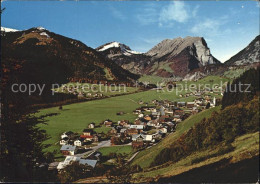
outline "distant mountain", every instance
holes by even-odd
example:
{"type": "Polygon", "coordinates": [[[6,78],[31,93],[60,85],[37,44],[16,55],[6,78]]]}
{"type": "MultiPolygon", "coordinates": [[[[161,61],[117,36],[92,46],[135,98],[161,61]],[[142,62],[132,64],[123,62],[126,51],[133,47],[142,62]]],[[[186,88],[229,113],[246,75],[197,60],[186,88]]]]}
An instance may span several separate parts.
{"type": "Polygon", "coordinates": [[[250,64],[258,62],[260,62],[260,35],[258,35],[248,46],[235,55],[225,62],[226,65],[241,65],[250,64]]]}
{"type": "Polygon", "coordinates": [[[99,52],[102,53],[105,57],[110,59],[123,68],[133,73],[139,74],[143,74],[143,72],[144,68],[148,65],[150,58],[151,57],[144,55],[146,54],[141,53],[131,50],[129,46],[122,44],[118,42],[112,42],[105,44],[95,49],[99,52]]]}
{"type": "Polygon", "coordinates": [[[2,46],[2,63],[5,71],[12,71],[14,66],[16,69],[15,74],[19,75],[20,80],[33,81],[52,83],[64,83],[73,80],[84,80],[85,82],[100,81],[123,81],[127,82],[135,80],[139,77],[125,70],[110,60],[104,57],[103,55],[79,41],[62,36],[49,31],[41,27],[40,27],[22,31],[11,32],[1,31],[2,39],[1,38],[2,46]]]}
{"type": "Polygon", "coordinates": [[[151,75],[155,75],[165,77],[183,77],[187,74],[194,69],[209,65],[221,64],[218,60],[211,55],[210,50],[207,46],[206,42],[203,38],[199,37],[185,37],[187,38],[166,39],[159,43],[146,53],[142,54],[131,50],[128,46],[115,42],[110,43],[100,46],[96,50],[100,52],[108,58],[112,59],[118,64],[124,68],[134,73],[151,75]]]}

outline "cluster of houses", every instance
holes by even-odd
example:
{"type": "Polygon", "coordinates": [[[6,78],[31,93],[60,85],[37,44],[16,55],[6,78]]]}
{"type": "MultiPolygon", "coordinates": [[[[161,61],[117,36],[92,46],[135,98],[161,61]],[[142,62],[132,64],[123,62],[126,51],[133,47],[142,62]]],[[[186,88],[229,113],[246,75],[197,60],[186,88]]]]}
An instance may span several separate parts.
{"type": "Polygon", "coordinates": [[[215,96],[212,100],[211,96],[206,96],[202,97],[199,97],[193,101],[189,102],[173,102],[168,100],[164,100],[158,101],[159,100],[154,100],[149,103],[144,103],[142,100],[138,103],[146,105],[141,107],[132,112],[139,117],[132,123],[130,123],[126,120],[118,121],[117,125],[112,128],[110,132],[113,136],[111,138],[111,144],[113,145],[131,143],[133,148],[139,149],[153,144],[159,141],[167,134],[174,131],[178,123],[182,121],[191,115],[199,112],[206,108],[213,107],[216,105],[216,100],[215,96]],[[153,104],[153,106],[148,106],[148,104],[153,104]]]}
{"type": "Polygon", "coordinates": [[[93,142],[99,142],[100,136],[99,134],[95,133],[93,129],[95,125],[96,124],[92,123],[90,125],[89,123],[89,128],[84,129],[81,135],[76,134],[70,131],[68,132],[64,132],[61,136],[60,145],[62,145],[61,149],[59,150],[61,151],[63,155],[73,155],[76,153],[77,147],[84,147],[89,144],[93,142]],[[66,151],[69,150],[69,152],[66,151]]]}
{"type": "MultiPolygon", "coordinates": [[[[84,86],[81,87],[77,86],[76,87],[72,86],[63,85],[60,90],[63,92],[69,93],[70,94],[77,95],[79,99],[80,98],[102,98],[104,95],[103,94],[99,92],[93,92],[93,93],[85,91],[84,93],[84,86]]],[[[98,91],[99,90],[95,87],[93,87],[93,89],[94,91],[98,91]]]]}
{"type": "MultiPolygon", "coordinates": [[[[187,102],[174,102],[167,100],[153,100],[149,103],[139,102],[139,104],[144,104],[144,106],[137,108],[132,112],[138,116],[135,121],[130,123],[128,120],[122,120],[114,123],[112,120],[108,119],[102,122],[102,126],[109,127],[112,129],[108,132],[111,141],[111,145],[131,144],[134,149],[142,149],[155,144],[168,134],[174,131],[179,123],[191,115],[203,110],[203,109],[215,106],[217,102],[216,97],[207,96],[199,97],[193,101],[187,102]]],[[[86,164],[90,166],[95,167],[101,156],[100,152],[95,152],[83,159],[75,155],[79,149],[84,148],[89,144],[95,142],[99,142],[101,136],[94,131],[95,123],[90,123],[86,129],[84,129],[81,135],[76,134],[70,131],[62,133],[60,143],[61,147],[60,151],[66,158],[64,161],[59,163],[58,170],[62,169],[73,161],[77,161],[81,164],[86,164]]],[[[117,115],[121,115],[125,112],[118,112],[117,115]]]]}

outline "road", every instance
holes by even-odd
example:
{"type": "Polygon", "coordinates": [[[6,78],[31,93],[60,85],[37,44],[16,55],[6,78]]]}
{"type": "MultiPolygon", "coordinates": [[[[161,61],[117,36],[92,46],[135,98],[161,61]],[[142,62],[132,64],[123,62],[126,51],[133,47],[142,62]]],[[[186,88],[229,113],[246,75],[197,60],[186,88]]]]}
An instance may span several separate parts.
{"type": "Polygon", "coordinates": [[[86,152],[77,154],[73,155],[79,157],[83,157],[83,156],[91,154],[91,153],[96,151],[100,148],[104,147],[108,147],[112,145],[111,144],[110,140],[105,140],[107,141],[102,141],[99,143],[98,144],[98,145],[91,147],[90,146],[90,150],[86,152]]]}

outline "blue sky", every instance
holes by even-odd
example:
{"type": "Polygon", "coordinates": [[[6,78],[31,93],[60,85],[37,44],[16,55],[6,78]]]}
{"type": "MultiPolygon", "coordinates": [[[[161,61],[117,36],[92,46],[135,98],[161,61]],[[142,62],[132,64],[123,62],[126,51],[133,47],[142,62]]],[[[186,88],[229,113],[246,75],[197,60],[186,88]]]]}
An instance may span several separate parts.
{"type": "Polygon", "coordinates": [[[22,30],[40,26],[44,27],[53,32],[79,40],[91,47],[95,48],[105,43],[113,41],[118,41],[127,45],[132,49],[141,52],[145,52],[164,39],[172,39],[177,37],[196,36],[200,36],[205,38],[212,53],[215,57],[223,62],[228,59],[246,46],[259,34],[259,4],[255,1],[186,1],[88,1],[38,1],[34,2],[30,1],[4,1],[1,6],[6,8],[1,18],[2,26],[22,30]]]}

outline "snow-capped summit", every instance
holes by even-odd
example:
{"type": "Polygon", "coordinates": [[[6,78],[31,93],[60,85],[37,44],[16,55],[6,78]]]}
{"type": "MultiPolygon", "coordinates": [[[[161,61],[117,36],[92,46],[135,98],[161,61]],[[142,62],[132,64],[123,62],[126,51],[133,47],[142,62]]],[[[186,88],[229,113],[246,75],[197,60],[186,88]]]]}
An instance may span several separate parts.
{"type": "Polygon", "coordinates": [[[39,31],[47,30],[43,27],[37,27],[36,29],[41,30],[39,31]]]}
{"type": "Polygon", "coordinates": [[[141,54],[141,53],[131,50],[130,47],[127,46],[118,42],[111,42],[106,44],[105,44],[97,48],[96,50],[101,52],[106,51],[110,49],[116,48],[120,48],[121,53],[124,55],[129,56],[133,54],[141,54]]]}
{"type": "Polygon", "coordinates": [[[8,32],[16,32],[20,30],[13,29],[11,28],[1,27],[1,31],[8,32]]]}

